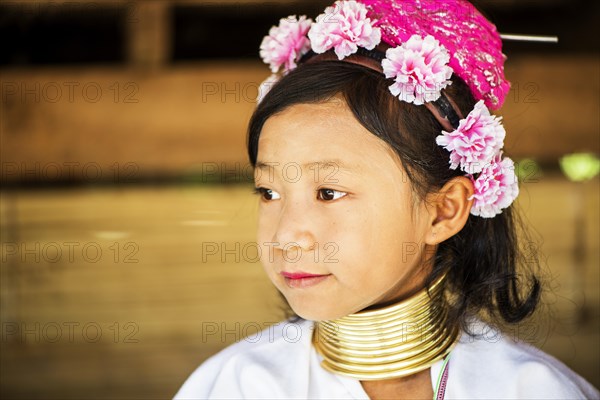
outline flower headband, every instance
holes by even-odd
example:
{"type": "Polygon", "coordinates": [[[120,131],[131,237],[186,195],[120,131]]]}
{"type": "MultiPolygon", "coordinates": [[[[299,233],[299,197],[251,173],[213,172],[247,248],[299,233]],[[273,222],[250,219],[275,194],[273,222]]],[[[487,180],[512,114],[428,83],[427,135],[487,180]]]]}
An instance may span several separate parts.
{"type": "Polygon", "coordinates": [[[511,84],[504,78],[503,65],[505,58],[501,51],[501,40],[496,28],[467,1],[409,0],[398,2],[390,0],[338,0],[313,21],[305,16],[282,18],[278,27],[272,27],[260,46],[260,54],[264,62],[268,64],[273,74],[261,84],[257,101],[261,101],[273,84],[307,58],[332,50],[340,61],[353,54],[365,55],[380,62],[386,78],[394,81],[389,87],[390,92],[401,101],[428,106],[445,129],[436,138],[436,143],[450,152],[450,169],[460,168],[471,180],[475,189],[471,214],[486,218],[494,217],[513,202],[519,191],[513,160],[502,156],[505,134],[500,118],[490,114],[489,108],[496,109],[501,106],[511,84]],[[459,111],[441,90],[452,84],[451,74],[459,76],[469,87],[477,102],[472,111],[464,118],[458,117],[459,111]],[[374,48],[381,43],[391,46],[383,53],[374,48]]]}

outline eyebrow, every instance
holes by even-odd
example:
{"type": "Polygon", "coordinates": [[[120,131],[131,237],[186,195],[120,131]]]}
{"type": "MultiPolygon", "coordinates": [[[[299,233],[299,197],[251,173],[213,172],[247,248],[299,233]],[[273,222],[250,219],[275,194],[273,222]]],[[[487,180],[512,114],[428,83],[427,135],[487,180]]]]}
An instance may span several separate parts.
{"type": "MultiPolygon", "coordinates": [[[[302,169],[308,169],[311,167],[317,166],[321,169],[330,168],[335,165],[339,170],[343,170],[349,172],[359,172],[363,169],[356,165],[349,165],[345,164],[342,160],[336,159],[331,159],[327,160],[322,160],[304,163],[299,165],[302,169]]],[[[257,161],[254,167],[262,170],[270,168],[274,166],[281,166],[282,163],[257,161]]],[[[290,163],[283,163],[285,165],[290,163]]]]}

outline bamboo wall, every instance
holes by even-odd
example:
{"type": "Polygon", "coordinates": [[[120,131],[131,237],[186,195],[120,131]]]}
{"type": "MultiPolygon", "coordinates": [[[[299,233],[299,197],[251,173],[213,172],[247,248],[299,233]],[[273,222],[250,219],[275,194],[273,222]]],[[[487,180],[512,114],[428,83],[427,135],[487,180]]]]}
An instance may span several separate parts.
{"type": "MultiPolygon", "coordinates": [[[[282,319],[277,296],[256,260],[255,241],[256,198],[251,197],[249,185],[220,186],[191,185],[166,187],[100,188],[94,187],[55,191],[13,191],[1,193],[2,240],[1,295],[2,342],[1,363],[2,398],[171,398],[182,382],[200,362],[223,347],[282,319]]],[[[577,185],[552,174],[523,185],[519,204],[535,233],[532,248],[541,249],[546,257],[540,274],[545,284],[544,304],[536,323],[519,327],[513,334],[550,352],[598,386],[600,352],[598,347],[599,311],[599,187],[597,181],[577,185]],[[576,207],[582,207],[585,212],[583,259],[575,255],[576,207]]]]}
{"type": "MultiPolygon", "coordinates": [[[[154,72],[137,69],[117,69],[113,68],[2,70],[2,178],[4,182],[38,179],[52,182],[72,176],[93,183],[105,180],[129,182],[146,176],[163,175],[183,177],[204,172],[210,176],[213,166],[242,170],[247,164],[245,145],[246,125],[254,107],[258,84],[269,75],[268,68],[255,62],[188,64],[154,72]]],[[[501,111],[507,131],[505,150],[518,160],[527,157],[546,163],[555,162],[562,155],[577,151],[600,152],[599,123],[598,119],[600,78],[597,57],[579,55],[570,58],[544,57],[520,57],[509,62],[506,73],[514,86],[501,111]]]]}
{"type": "MultiPolygon", "coordinates": [[[[265,276],[253,250],[257,200],[251,194],[245,149],[246,125],[253,109],[257,86],[270,72],[258,59],[170,62],[172,30],[169,7],[175,4],[210,4],[205,1],[115,1],[102,4],[86,0],[78,2],[93,7],[132,5],[127,27],[126,60],[123,64],[4,66],[0,68],[0,398],[170,398],[194,368],[221,348],[283,318],[278,297],[265,276]]],[[[542,275],[546,284],[545,302],[534,324],[520,327],[514,334],[558,357],[598,387],[600,383],[599,205],[599,179],[577,184],[567,181],[557,168],[559,156],[576,151],[600,153],[599,110],[600,75],[597,53],[580,51],[571,53],[523,52],[509,56],[505,71],[513,85],[502,112],[507,130],[506,150],[515,160],[535,159],[537,163],[528,163],[518,202],[536,235],[532,245],[545,253],[542,275]]],[[[57,8],[71,6],[69,2],[27,1],[17,3],[33,5],[50,4],[57,8]]],[[[502,2],[502,7],[518,7],[512,2],[502,2]]],[[[237,7],[250,2],[230,2],[237,7]]]]}

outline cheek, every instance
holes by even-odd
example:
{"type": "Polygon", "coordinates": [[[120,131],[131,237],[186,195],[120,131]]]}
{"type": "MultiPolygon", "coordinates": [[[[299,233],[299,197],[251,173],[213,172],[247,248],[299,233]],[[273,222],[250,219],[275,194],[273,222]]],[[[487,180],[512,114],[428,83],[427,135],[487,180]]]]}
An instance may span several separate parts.
{"type": "Polygon", "coordinates": [[[274,236],[273,234],[276,228],[275,222],[275,218],[273,213],[263,209],[263,207],[259,205],[258,215],[257,220],[257,234],[256,236],[260,247],[266,242],[270,242],[274,236]]]}
{"type": "Polygon", "coordinates": [[[362,277],[366,276],[371,280],[387,279],[390,273],[401,273],[403,265],[412,263],[409,254],[404,250],[414,248],[416,241],[416,228],[411,220],[409,207],[405,209],[392,202],[381,202],[373,202],[377,205],[371,208],[362,208],[353,214],[354,219],[347,228],[345,233],[347,237],[345,249],[347,259],[351,262],[356,274],[362,277]],[[371,272],[376,270],[383,272],[375,275],[371,272]]]}
{"type": "Polygon", "coordinates": [[[260,262],[268,276],[272,279],[274,274],[272,266],[274,262],[274,248],[272,243],[273,241],[275,226],[275,222],[273,217],[259,208],[257,223],[257,231],[256,238],[259,251],[259,258],[260,262]]]}
{"type": "Polygon", "coordinates": [[[343,285],[354,286],[360,283],[364,286],[370,280],[369,275],[372,271],[374,254],[373,241],[373,236],[376,232],[376,225],[373,221],[375,214],[372,210],[365,207],[357,207],[348,210],[338,217],[335,222],[329,225],[327,231],[330,242],[325,250],[332,262],[329,267],[343,285]]]}

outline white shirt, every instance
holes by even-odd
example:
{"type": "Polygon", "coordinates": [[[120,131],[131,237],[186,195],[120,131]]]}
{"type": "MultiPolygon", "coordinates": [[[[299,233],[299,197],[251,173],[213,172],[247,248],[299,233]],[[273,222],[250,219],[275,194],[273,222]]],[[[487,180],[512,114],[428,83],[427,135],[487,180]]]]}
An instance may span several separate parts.
{"type": "MultiPolygon", "coordinates": [[[[176,395],[176,399],[369,399],[359,380],[328,372],[319,365],[322,359],[310,342],[315,322],[303,320],[297,323],[284,321],[231,345],[207,360],[193,372],[176,395]]],[[[492,330],[481,322],[475,332],[488,332],[480,339],[463,334],[451,353],[445,399],[600,399],[600,393],[594,387],[555,358],[527,344],[514,341],[492,330]]],[[[432,387],[435,392],[442,361],[431,366],[431,377],[432,387]]]]}

